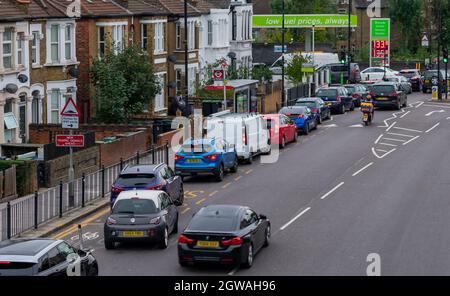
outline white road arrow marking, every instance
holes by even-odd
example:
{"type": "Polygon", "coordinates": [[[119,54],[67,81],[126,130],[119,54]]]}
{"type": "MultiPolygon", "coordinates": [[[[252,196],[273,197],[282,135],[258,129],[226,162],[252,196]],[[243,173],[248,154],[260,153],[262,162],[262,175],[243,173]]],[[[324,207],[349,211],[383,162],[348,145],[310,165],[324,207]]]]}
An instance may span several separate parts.
{"type": "Polygon", "coordinates": [[[426,117],[430,116],[435,113],[442,113],[446,111],[442,109],[437,111],[432,111],[428,113],[425,115],[426,117]]]}
{"type": "Polygon", "coordinates": [[[330,125],[326,125],[323,127],[339,127],[335,124],[328,124],[330,125]]]}
{"type": "Polygon", "coordinates": [[[364,126],[361,124],[354,124],[356,125],[352,125],[348,127],[358,127],[359,128],[364,126]]]}

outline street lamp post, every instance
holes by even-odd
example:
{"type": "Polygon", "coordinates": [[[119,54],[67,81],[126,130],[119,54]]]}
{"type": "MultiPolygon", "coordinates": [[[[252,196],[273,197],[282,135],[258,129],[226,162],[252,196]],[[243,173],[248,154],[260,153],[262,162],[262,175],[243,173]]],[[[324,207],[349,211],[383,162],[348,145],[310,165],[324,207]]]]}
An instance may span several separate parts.
{"type": "Polygon", "coordinates": [[[347,56],[347,61],[348,73],[348,77],[347,82],[350,83],[351,68],[350,65],[350,56],[351,38],[351,20],[352,4],[352,0],[349,0],[348,15],[348,37],[347,56]]]}
{"type": "Polygon", "coordinates": [[[286,1],[282,0],[282,101],[285,107],[286,105],[287,107],[287,99],[285,95],[285,55],[284,57],[285,49],[285,2],[286,1]]]}
{"type": "Polygon", "coordinates": [[[185,100],[186,104],[188,103],[189,89],[188,90],[189,85],[188,68],[188,23],[187,4],[187,0],[184,0],[184,25],[185,29],[184,44],[185,64],[185,100]]]}

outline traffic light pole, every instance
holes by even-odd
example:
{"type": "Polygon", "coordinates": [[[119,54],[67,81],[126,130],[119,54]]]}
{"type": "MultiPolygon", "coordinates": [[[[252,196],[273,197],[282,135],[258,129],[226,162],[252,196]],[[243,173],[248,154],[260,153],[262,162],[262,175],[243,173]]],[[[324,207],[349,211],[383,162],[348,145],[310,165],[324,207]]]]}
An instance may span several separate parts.
{"type": "Polygon", "coordinates": [[[288,104],[287,99],[285,95],[285,55],[284,57],[285,51],[285,2],[286,1],[282,0],[282,84],[281,89],[282,89],[281,93],[282,95],[282,104],[285,106],[289,105],[288,104]]]}

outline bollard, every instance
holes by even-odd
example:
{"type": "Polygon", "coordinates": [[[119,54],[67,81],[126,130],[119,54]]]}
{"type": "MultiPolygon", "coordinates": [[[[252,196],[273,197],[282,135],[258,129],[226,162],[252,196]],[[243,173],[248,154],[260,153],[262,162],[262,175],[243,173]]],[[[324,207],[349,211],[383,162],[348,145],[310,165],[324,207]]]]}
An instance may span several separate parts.
{"type": "Polygon", "coordinates": [[[82,181],[81,196],[82,206],[84,209],[85,205],[85,173],[83,173],[82,176],[82,181]]]}
{"type": "Polygon", "coordinates": [[[39,192],[35,191],[34,198],[34,229],[37,229],[38,227],[38,193],[39,192]]]}

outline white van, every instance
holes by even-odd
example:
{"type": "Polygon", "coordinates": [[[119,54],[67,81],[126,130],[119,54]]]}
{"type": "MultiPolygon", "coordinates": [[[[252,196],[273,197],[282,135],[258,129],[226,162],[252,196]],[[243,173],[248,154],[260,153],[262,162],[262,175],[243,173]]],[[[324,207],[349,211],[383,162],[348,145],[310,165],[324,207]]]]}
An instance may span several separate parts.
{"type": "Polygon", "coordinates": [[[220,112],[223,114],[212,115],[212,116],[206,118],[204,127],[205,137],[212,138],[220,138],[224,139],[235,147],[239,159],[251,163],[254,156],[258,154],[269,154],[271,150],[269,131],[267,128],[266,122],[261,115],[256,114],[220,112]]]}

